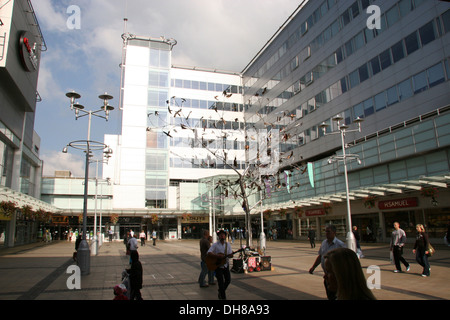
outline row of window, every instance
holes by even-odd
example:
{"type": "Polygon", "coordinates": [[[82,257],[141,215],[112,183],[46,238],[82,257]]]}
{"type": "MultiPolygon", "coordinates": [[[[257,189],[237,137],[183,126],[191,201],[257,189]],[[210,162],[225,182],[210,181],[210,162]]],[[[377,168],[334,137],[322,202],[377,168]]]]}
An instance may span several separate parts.
{"type": "Polygon", "coordinates": [[[198,148],[202,148],[202,145],[207,145],[208,148],[212,150],[244,150],[246,143],[245,141],[214,139],[209,140],[205,139],[198,139],[186,137],[175,137],[170,140],[170,146],[173,147],[198,148]]]}
{"type": "Polygon", "coordinates": [[[245,169],[245,161],[236,161],[236,164],[232,161],[227,161],[227,164],[224,164],[222,160],[217,158],[218,159],[188,159],[177,157],[170,157],[170,167],[175,168],[198,168],[221,169],[230,169],[230,166],[238,170],[245,169]]]}
{"type": "Polygon", "coordinates": [[[190,128],[208,129],[212,129],[239,130],[243,130],[245,127],[245,123],[237,120],[231,121],[226,121],[222,119],[217,120],[211,119],[205,119],[191,118],[185,119],[187,118],[174,117],[176,118],[170,117],[170,124],[178,126],[185,125],[190,128]]]}
{"type": "MultiPolygon", "coordinates": [[[[441,62],[421,72],[374,96],[364,101],[359,103],[343,112],[345,124],[349,125],[357,118],[364,118],[404,100],[446,81],[445,73],[447,73],[447,79],[450,74],[449,61],[445,60],[443,65],[441,62]]],[[[323,135],[317,124],[299,134],[299,145],[302,145],[318,138],[323,135]]],[[[328,130],[332,131],[332,122],[330,118],[324,122],[330,125],[328,130]]]]}
{"type": "MultiPolygon", "coordinates": [[[[292,85],[278,97],[272,101],[270,105],[263,108],[260,112],[266,114],[271,112],[285,102],[291,97],[299,92],[333,68],[377,36],[395,23],[423,2],[418,0],[401,0],[381,16],[381,29],[372,29],[365,28],[354,37],[340,47],[331,55],[308,72],[292,85]]],[[[301,52],[275,76],[277,81],[271,80],[267,83],[266,90],[272,88],[299,66],[299,61],[303,61],[311,56],[312,47],[318,49],[341,30],[346,24],[343,22],[345,13],[337,19],[320,35],[314,40],[315,45],[310,45],[301,52]]],[[[346,10],[353,18],[353,13],[359,13],[358,1],[346,10]]],[[[369,5],[369,1],[365,2],[361,2],[362,9],[369,5]]]]}
{"type": "MultiPolygon", "coordinates": [[[[288,40],[284,42],[274,55],[268,59],[266,63],[258,70],[255,73],[252,79],[258,79],[278,61],[302,36],[307,33],[309,29],[319,21],[335,4],[337,0],[324,0],[321,4],[306,20],[301,23],[299,28],[295,30],[288,40]]],[[[251,86],[253,83],[247,83],[247,86],[251,86]]]]}
{"type": "Polygon", "coordinates": [[[433,20],[404,38],[369,61],[349,74],[348,79],[350,88],[354,88],[360,83],[364,81],[402,59],[425,45],[436,39],[437,35],[434,22],[433,20]]]}
{"type": "Polygon", "coordinates": [[[224,111],[243,112],[243,104],[226,102],[207,100],[183,98],[174,98],[171,103],[175,107],[184,107],[200,109],[216,109],[220,111],[224,111]]]}
{"type": "Polygon", "coordinates": [[[375,75],[383,70],[385,70],[392,65],[425,45],[436,39],[438,35],[436,31],[435,20],[434,19],[395,44],[356,69],[347,76],[344,77],[336,83],[322,91],[299,106],[296,111],[297,117],[302,117],[329,102],[338,96],[355,87],[364,81],[375,75]]]}
{"type": "MultiPolygon", "coordinates": [[[[360,12],[365,10],[373,0],[357,0],[341,15],[335,20],[307,46],[283,68],[276,74],[272,80],[276,80],[275,84],[286,77],[299,66],[300,62],[310,58],[313,52],[315,52],[333,37],[337,34],[352,20],[358,16],[360,12]]],[[[296,43],[307,31],[308,22],[304,22],[289,38],[287,42],[281,47],[286,46],[286,51],[296,43]]],[[[252,82],[247,82],[246,86],[250,87],[261,76],[280,58],[275,55],[278,58],[272,63],[273,57],[267,61],[265,65],[256,73],[252,82]]],[[[270,90],[274,86],[273,82],[269,81],[268,85],[264,86],[270,90]]],[[[327,3],[325,2],[315,11],[319,11],[327,3]]],[[[330,8],[334,5],[334,0],[329,4],[330,8]]]]}
{"type": "Polygon", "coordinates": [[[191,89],[208,91],[217,92],[221,92],[219,93],[225,92],[233,94],[242,94],[242,88],[241,86],[226,84],[210,82],[192,80],[180,79],[171,79],[171,87],[178,88],[191,89]]]}
{"type": "Polygon", "coordinates": [[[138,39],[128,39],[128,45],[135,46],[144,47],[149,48],[150,52],[149,62],[149,66],[159,68],[165,68],[169,69],[171,65],[170,61],[171,57],[171,53],[170,49],[171,47],[169,44],[155,41],[142,40],[138,39]]]}

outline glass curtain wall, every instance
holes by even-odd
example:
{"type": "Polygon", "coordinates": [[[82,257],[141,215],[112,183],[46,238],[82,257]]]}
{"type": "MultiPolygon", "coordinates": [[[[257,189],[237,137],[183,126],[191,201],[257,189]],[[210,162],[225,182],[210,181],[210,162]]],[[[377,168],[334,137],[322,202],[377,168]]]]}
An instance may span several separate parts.
{"type": "Polygon", "coordinates": [[[167,104],[166,102],[169,98],[170,73],[171,59],[171,47],[169,44],[160,42],[150,42],[149,80],[148,84],[147,123],[146,169],[146,206],[150,208],[167,208],[168,190],[168,150],[169,144],[167,132],[168,119],[167,104]]]}

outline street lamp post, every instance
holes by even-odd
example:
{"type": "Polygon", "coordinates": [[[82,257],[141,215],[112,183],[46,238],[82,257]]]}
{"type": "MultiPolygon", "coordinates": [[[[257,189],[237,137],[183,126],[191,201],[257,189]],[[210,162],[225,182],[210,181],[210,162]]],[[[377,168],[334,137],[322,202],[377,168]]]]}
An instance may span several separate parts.
{"type": "Polygon", "coordinates": [[[88,131],[87,140],[79,140],[71,142],[63,149],[63,153],[67,153],[69,147],[85,151],[85,168],[83,214],[83,225],[82,238],[77,251],[77,262],[81,272],[81,275],[88,275],[90,272],[90,249],[86,240],[87,228],[87,209],[88,187],[89,165],[89,159],[93,151],[103,150],[110,154],[112,151],[108,146],[103,143],[90,140],[91,120],[93,115],[104,119],[108,121],[109,114],[114,108],[107,103],[110,100],[114,98],[106,93],[99,96],[100,99],[103,100],[103,106],[99,109],[95,111],[85,111],[83,106],[75,102],[82,96],[74,91],[66,93],[66,95],[70,100],[70,106],[71,110],[75,110],[76,119],[87,115],[89,119],[88,126],[88,131]],[[99,114],[100,112],[104,112],[105,116],[99,114]]]}
{"type": "Polygon", "coordinates": [[[94,243],[93,247],[94,255],[98,255],[98,249],[102,244],[102,238],[101,234],[102,224],[101,213],[100,216],[99,230],[97,233],[97,211],[98,189],[99,180],[98,175],[98,168],[99,162],[107,164],[110,157],[111,157],[111,153],[112,151],[108,148],[104,153],[104,158],[100,160],[98,159],[89,161],[92,163],[92,162],[96,162],[96,166],[95,187],[95,196],[94,201],[95,199],[94,216],[94,233],[93,237],[94,243]]]}
{"type": "Polygon", "coordinates": [[[353,129],[349,130],[347,125],[342,123],[343,117],[337,114],[332,120],[336,122],[339,131],[326,132],[329,125],[323,122],[320,126],[322,129],[324,135],[331,134],[340,134],[341,136],[342,156],[335,155],[328,160],[329,164],[334,161],[342,161],[344,165],[344,174],[346,193],[347,215],[347,236],[346,240],[348,248],[356,252],[356,241],[352,231],[351,207],[350,205],[349,188],[347,166],[347,160],[357,160],[360,164],[359,156],[355,154],[346,154],[345,139],[345,134],[348,132],[361,132],[361,125],[362,119],[358,117],[354,121],[358,125],[357,129],[353,129]]]}

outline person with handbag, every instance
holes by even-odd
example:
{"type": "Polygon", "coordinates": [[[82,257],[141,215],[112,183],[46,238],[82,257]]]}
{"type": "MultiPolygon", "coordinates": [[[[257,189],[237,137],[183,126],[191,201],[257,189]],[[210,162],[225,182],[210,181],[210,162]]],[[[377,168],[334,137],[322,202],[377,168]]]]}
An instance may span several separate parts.
{"type": "Polygon", "coordinates": [[[425,231],[425,227],[421,224],[417,224],[416,227],[417,232],[416,241],[414,247],[413,252],[416,256],[416,260],[423,268],[422,277],[426,277],[430,276],[430,265],[428,261],[429,249],[430,245],[428,235],[425,231]]]}

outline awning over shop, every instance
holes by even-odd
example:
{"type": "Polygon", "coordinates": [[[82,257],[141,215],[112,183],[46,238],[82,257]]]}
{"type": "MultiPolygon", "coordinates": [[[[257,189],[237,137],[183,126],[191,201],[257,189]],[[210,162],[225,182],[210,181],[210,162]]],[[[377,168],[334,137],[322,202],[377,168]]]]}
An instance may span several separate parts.
{"type": "MultiPolygon", "coordinates": [[[[428,177],[421,177],[418,179],[402,181],[397,183],[381,184],[376,186],[356,188],[349,191],[349,196],[350,200],[364,199],[370,196],[385,196],[393,194],[400,194],[413,191],[420,191],[426,188],[434,187],[437,188],[447,188],[450,184],[450,173],[444,175],[428,177]]],[[[263,210],[278,210],[283,208],[286,209],[298,207],[306,207],[320,205],[324,203],[341,202],[346,200],[346,192],[339,192],[341,193],[319,195],[313,197],[291,200],[281,203],[267,205],[263,207],[263,210]]]]}
{"type": "Polygon", "coordinates": [[[11,189],[7,187],[2,186],[0,189],[0,201],[13,201],[18,209],[24,206],[30,206],[33,211],[43,210],[52,213],[59,213],[63,210],[41,200],[20,192],[11,189]]]}

